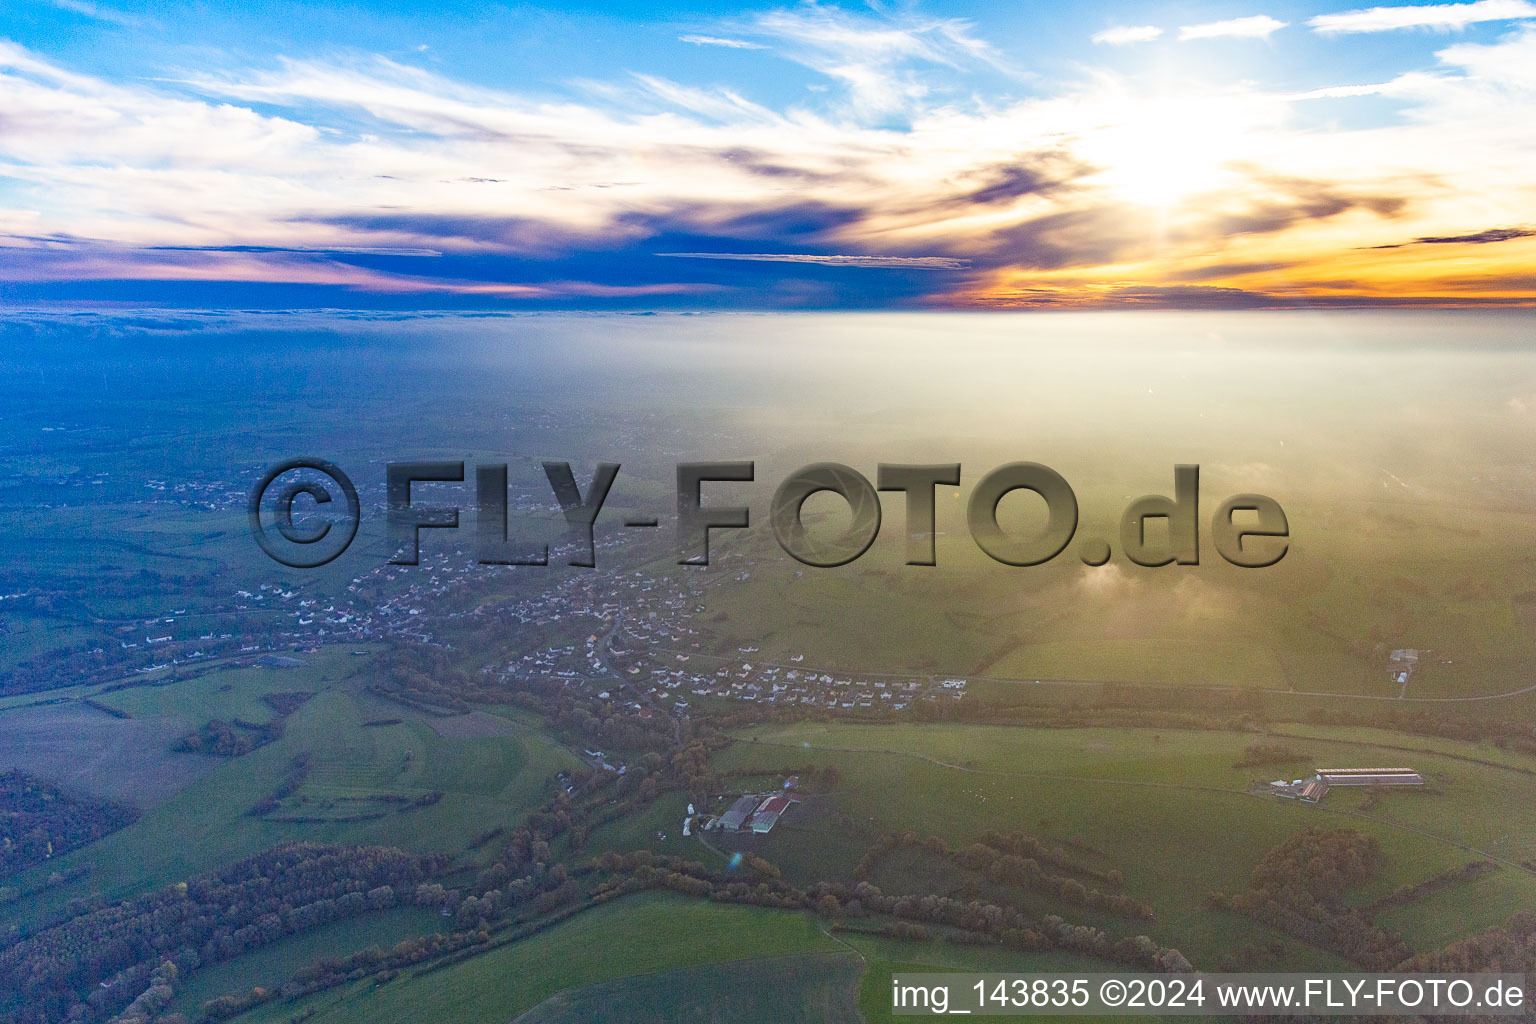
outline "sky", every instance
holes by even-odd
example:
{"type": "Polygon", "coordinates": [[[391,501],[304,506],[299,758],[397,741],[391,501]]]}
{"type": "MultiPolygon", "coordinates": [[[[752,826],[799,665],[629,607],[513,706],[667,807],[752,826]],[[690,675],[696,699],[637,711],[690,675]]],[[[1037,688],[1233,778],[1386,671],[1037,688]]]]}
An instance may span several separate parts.
{"type": "Polygon", "coordinates": [[[721,309],[984,309],[1526,306],[1536,304],[1536,0],[1360,6],[1337,2],[1019,2],[726,4],[697,2],[530,5],[385,0],[351,3],[8,0],[0,9],[0,306],[139,305],[182,308],[721,309]]]}

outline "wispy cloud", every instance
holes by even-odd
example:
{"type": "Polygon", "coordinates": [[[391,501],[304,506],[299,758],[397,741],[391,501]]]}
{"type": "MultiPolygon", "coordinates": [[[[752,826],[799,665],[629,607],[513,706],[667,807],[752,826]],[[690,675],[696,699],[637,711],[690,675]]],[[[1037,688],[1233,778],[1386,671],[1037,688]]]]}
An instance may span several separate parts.
{"type": "Polygon", "coordinates": [[[1179,33],[1179,40],[1190,40],[1220,38],[1266,38],[1276,31],[1285,27],[1289,24],[1267,15],[1251,16],[1181,27],[1179,33]]]}
{"type": "Polygon", "coordinates": [[[971,266],[971,260],[934,256],[913,257],[895,256],[752,253],[662,252],[656,256],[698,259],[809,264],[826,266],[883,269],[961,270],[971,266]]]}
{"type": "Polygon", "coordinates": [[[908,12],[885,15],[854,14],[839,8],[809,4],[761,13],[740,24],[733,36],[748,35],[765,40],[775,52],[843,85],[851,111],[860,118],[873,118],[918,109],[933,90],[934,81],[920,69],[938,67],[957,71],[970,67],[984,67],[1015,73],[991,44],[977,36],[971,23],[962,19],[927,17],[908,12]]]}
{"type": "Polygon", "coordinates": [[[324,254],[347,256],[404,256],[430,258],[440,258],[445,254],[441,250],[413,247],[333,246],[328,247],[228,245],[224,246],[153,246],[145,248],[153,251],[216,252],[256,252],[324,254]]]}
{"type": "Polygon", "coordinates": [[[51,6],[95,20],[128,28],[139,28],[148,24],[144,19],[85,0],[46,0],[51,6]]]}
{"type": "Polygon", "coordinates": [[[1288,94],[1285,98],[1289,101],[1348,98],[1385,94],[1393,91],[1396,86],[1393,82],[1331,86],[1288,94]]]}
{"type": "Polygon", "coordinates": [[[680,41],[700,46],[710,46],[737,49],[757,50],[766,49],[763,44],[755,43],[745,40],[697,34],[688,34],[679,37],[680,41]]]}
{"type": "Polygon", "coordinates": [[[1163,29],[1156,26],[1142,25],[1140,26],[1115,26],[1096,33],[1091,37],[1094,43],[1113,45],[1124,45],[1155,40],[1163,34],[1163,29]]]}
{"type": "Polygon", "coordinates": [[[1536,6],[1526,0],[1475,0],[1463,3],[1386,6],[1315,16],[1307,24],[1319,33],[1371,33],[1413,28],[1428,28],[1442,30],[1460,30],[1471,24],[1490,21],[1536,18],[1536,6]]]}

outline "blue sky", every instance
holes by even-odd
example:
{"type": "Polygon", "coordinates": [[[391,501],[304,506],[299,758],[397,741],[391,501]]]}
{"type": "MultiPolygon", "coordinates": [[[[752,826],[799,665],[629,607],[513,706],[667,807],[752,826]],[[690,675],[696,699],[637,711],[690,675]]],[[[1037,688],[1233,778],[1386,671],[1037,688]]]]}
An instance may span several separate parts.
{"type": "Polygon", "coordinates": [[[1531,173],[1536,167],[1536,6],[1526,0],[1360,6],[1338,3],[560,5],[177,3],[11,0],[0,14],[0,302],[236,306],[787,308],[1526,304],[1536,299],[1531,173]]]}

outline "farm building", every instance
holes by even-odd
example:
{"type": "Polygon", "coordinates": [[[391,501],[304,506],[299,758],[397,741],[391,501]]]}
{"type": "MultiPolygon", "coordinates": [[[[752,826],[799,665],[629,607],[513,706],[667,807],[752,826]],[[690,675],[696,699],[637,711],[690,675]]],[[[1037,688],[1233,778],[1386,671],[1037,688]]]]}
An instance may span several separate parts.
{"type": "Polygon", "coordinates": [[[1426,784],[1420,774],[1408,768],[1363,768],[1335,769],[1317,769],[1313,777],[1288,781],[1278,780],[1268,783],[1268,791],[1282,798],[1299,800],[1306,803],[1318,803],[1332,787],[1397,786],[1420,786],[1426,784]]]}
{"type": "Polygon", "coordinates": [[[738,798],[727,812],[720,817],[718,827],[723,830],[736,830],[742,827],[747,818],[752,815],[758,804],[759,798],[755,793],[738,798]]]}
{"type": "Polygon", "coordinates": [[[1328,791],[1328,785],[1315,777],[1308,779],[1296,779],[1288,782],[1284,780],[1275,780],[1269,784],[1270,791],[1275,795],[1284,799],[1300,800],[1305,803],[1317,803],[1328,791]]]}
{"type": "Polygon", "coordinates": [[[1347,786],[1371,786],[1376,785],[1387,786],[1424,785],[1424,780],[1420,774],[1409,768],[1321,768],[1316,770],[1316,777],[1330,787],[1347,786]]]}
{"type": "Polygon", "coordinates": [[[1297,798],[1308,803],[1317,803],[1328,791],[1329,785],[1320,779],[1305,780],[1297,792],[1297,798]]]}
{"type": "Polygon", "coordinates": [[[766,834],[773,828],[781,814],[788,808],[792,801],[789,797],[775,796],[763,802],[752,819],[751,825],[753,832],[759,834],[766,834]]]}

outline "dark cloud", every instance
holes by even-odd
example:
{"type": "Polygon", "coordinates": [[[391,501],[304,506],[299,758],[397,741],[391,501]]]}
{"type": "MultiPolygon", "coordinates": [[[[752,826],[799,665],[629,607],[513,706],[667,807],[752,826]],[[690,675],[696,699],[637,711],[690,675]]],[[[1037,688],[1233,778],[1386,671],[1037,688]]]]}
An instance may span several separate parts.
{"type": "Polygon", "coordinates": [[[317,223],[387,236],[391,242],[404,238],[431,248],[479,248],[489,245],[511,252],[554,254],[569,244],[571,232],[563,232],[546,222],[530,218],[498,216],[448,215],[385,210],[380,212],[292,218],[299,223],[317,223]]]}
{"type": "Polygon", "coordinates": [[[1227,288],[1162,286],[1118,288],[1104,295],[1103,305],[1110,307],[1139,306],[1153,308],[1186,309],[1224,309],[1387,308],[1410,307],[1439,308],[1456,306],[1519,307],[1532,305],[1532,299],[1485,296],[1448,298],[1444,296],[1307,295],[1301,292],[1271,293],[1227,288]]]}
{"type": "Polygon", "coordinates": [[[966,204],[985,205],[1010,201],[1026,195],[1047,193],[1059,189],[1070,177],[1062,177],[1059,168],[1044,166],[1006,165],[993,168],[990,173],[991,180],[986,184],[960,197],[966,204]]]}
{"type": "MultiPolygon", "coordinates": [[[[1506,291],[1536,293],[1536,272],[1483,273],[1448,275],[1436,279],[1436,284],[1459,293],[1463,291],[1506,291]]],[[[1526,303],[1536,305],[1536,298],[1525,298],[1526,303]]]]}
{"type": "Polygon", "coordinates": [[[869,215],[870,209],[853,204],[835,205],[819,201],[798,200],[762,207],[754,207],[736,210],[704,206],[678,208],[663,214],[618,218],[623,224],[644,224],[667,230],[687,229],[704,230],[722,237],[792,245],[798,240],[817,240],[825,238],[838,229],[857,223],[869,215]]]}
{"type": "Polygon", "coordinates": [[[1372,249],[1396,249],[1415,245],[1436,244],[1488,244],[1536,236],[1536,231],[1522,228],[1492,228],[1472,233],[1447,236],[1428,236],[1420,237],[1408,242],[1366,247],[1372,249]]]}
{"type": "Polygon", "coordinates": [[[307,247],[251,245],[195,246],[180,246],[165,245],[144,247],[146,251],[164,252],[278,253],[347,256],[403,256],[435,258],[444,255],[441,251],[427,248],[383,246],[353,246],[307,247]]]}
{"type": "Polygon", "coordinates": [[[965,304],[1007,308],[1210,310],[1432,308],[1474,307],[1493,308],[1524,308],[1536,304],[1529,298],[1489,296],[1435,296],[1308,295],[1297,292],[1278,293],[1206,286],[1147,286],[1135,285],[1097,292],[1087,301],[1076,291],[1045,288],[1022,289],[982,302],[965,304]]]}
{"type": "Polygon", "coordinates": [[[950,257],[831,254],[668,252],[654,253],[660,257],[802,264],[842,268],[853,267],[868,269],[929,270],[962,270],[969,266],[969,261],[950,257]]]}
{"type": "Polygon", "coordinates": [[[1384,217],[1398,216],[1407,202],[1400,197],[1348,195],[1321,183],[1292,181],[1287,183],[1294,190],[1288,197],[1254,201],[1246,210],[1214,217],[1203,225],[1207,230],[1224,235],[1276,233],[1307,221],[1328,219],[1354,209],[1365,209],[1384,217]]]}
{"type": "Polygon", "coordinates": [[[1215,213],[1196,228],[1180,233],[1178,240],[1192,240],[1210,235],[1267,234],[1281,232],[1306,221],[1325,220],[1355,209],[1363,209],[1384,218],[1393,218],[1403,214],[1408,204],[1406,197],[1353,192],[1340,184],[1299,177],[1264,174],[1253,168],[1237,167],[1233,170],[1246,171],[1253,182],[1263,187],[1263,194],[1256,196],[1248,189],[1205,199],[1215,213]]]}
{"type": "MultiPolygon", "coordinates": [[[[996,231],[981,243],[967,242],[961,254],[974,258],[978,265],[1047,270],[1086,267],[1151,257],[1150,241],[1158,231],[1146,206],[1107,201],[1031,219],[996,231]]],[[[1247,234],[1279,233],[1304,222],[1328,219],[1359,208],[1387,218],[1401,214],[1407,201],[1397,196],[1354,193],[1332,183],[1299,178],[1254,175],[1264,186],[1262,197],[1254,197],[1251,190],[1203,198],[1184,228],[1164,234],[1164,242],[1197,243],[1247,234]]],[[[1039,168],[1021,167],[1015,175],[972,193],[992,202],[1033,189],[1053,190],[1071,186],[1071,174],[1091,172],[1091,168],[1076,168],[1061,164],[1047,177],[1039,168]]],[[[1174,280],[1196,282],[1229,275],[1282,268],[1290,264],[1255,264],[1218,265],[1185,271],[1174,280]]]]}
{"type": "Polygon", "coordinates": [[[1299,265],[1295,262],[1251,262],[1216,264],[1170,272],[1164,276],[1169,280],[1183,282],[1197,282],[1233,276],[1282,270],[1299,265]]]}
{"type": "Polygon", "coordinates": [[[1293,298],[1240,289],[1190,285],[1176,286],[1129,286],[1111,290],[1105,297],[1107,305],[1137,307],[1196,309],[1222,309],[1227,310],[1306,306],[1306,302],[1293,298]]]}
{"type": "Polygon", "coordinates": [[[979,264],[1051,270],[1116,262],[1146,244],[1149,233],[1145,210],[1132,204],[1106,204],[1100,206],[1051,214],[996,231],[986,245],[986,259],[977,259],[979,264]]]}
{"type": "Polygon", "coordinates": [[[622,212],[600,230],[578,229],[556,222],[520,217],[428,214],[388,211],[295,219],[378,234],[380,248],[398,248],[403,244],[444,250],[491,249],[545,259],[580,251],[610,251],[640,239],[678,233],[713,239],[706,248],[731,249],[730,241],[787,245],[817,242],[869,215],[869,210],[855,205],[836,205],[818,201],[790,200],[767,206],[679,203],[663,210],[622,212]]]}
{"type": "Polygon", "coordinates": [[[789,179],[806,182],[822,182],[840,180],[844,175],[813,170],[773,161],[768,155],[758,150],[746,147],[734,147],[713,152],[716,158],[736,168],[770,179],[789,179]]]}
{"type": "Polygon", "coordinates": [[[1043,196],[1059,192],[1077,180],[1095,173],[1097,169],[1059,151],[1043,151],[1020,155],[1009,161],[985,165],[965,175],[959,189],[953,194],[917,209],[947,209],[960,207],[1004,205],[1025,196],[1043,196]]]}

